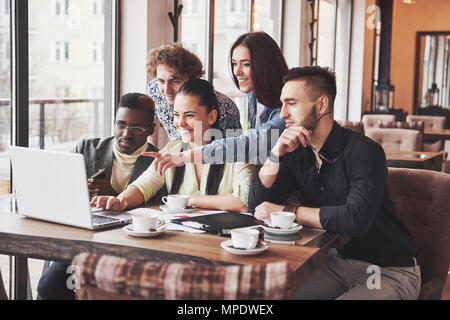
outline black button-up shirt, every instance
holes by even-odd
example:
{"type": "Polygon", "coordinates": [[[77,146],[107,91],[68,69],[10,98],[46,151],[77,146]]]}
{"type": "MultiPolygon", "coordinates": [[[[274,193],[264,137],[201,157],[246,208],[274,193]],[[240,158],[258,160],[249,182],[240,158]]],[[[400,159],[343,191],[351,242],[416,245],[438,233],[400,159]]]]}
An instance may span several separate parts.
{"type": "Polygon", "coordinates": [[[386,182],[387,177],[386,156],[381,146],[363,135],[341,127],[335,122],[331,132],[319,153],[322,163],[320,171],[318,172],[314,153],[310,147],[305,148],[301,146],[295,151],[282,158],[278,178],[269,190],[263,186],[258,176],[256,176],[249,197],[249,207],[252,212],[260,204],[266,201],[273,203],[283,204],[291,193],[295,193],[302,206],[320,209],[320,222],[325,230],[347,234],[353,238],[338,252],[345,258],[360,260],[383,266],[400,266],[411,257],[415,256],[415,249],[409,232],[396,213],[394,204],[390,198],[386,182]]]}

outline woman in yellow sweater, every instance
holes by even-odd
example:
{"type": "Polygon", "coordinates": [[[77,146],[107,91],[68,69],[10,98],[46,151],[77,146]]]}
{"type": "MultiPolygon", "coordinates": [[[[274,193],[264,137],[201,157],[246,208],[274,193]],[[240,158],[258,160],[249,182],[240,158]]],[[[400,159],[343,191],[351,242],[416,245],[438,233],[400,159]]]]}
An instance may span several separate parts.
{"type": "MultiPolygon", "coordinates": [[[[190,195],[189,204],[200,208],[225,210],[239,212],[248,212],[248,195],[255,168],[250,164],[238,163],[231,164],[212,165],[202,164],[188,164],[184,166],[170,169],[162,177],[157,171],[153,164],[133,183],[117,197],[99,196],[92,199],[91,206],[110,210],[119,211],[137,207],[145,203],[165,185],[170,194],[190,195]]],[[[170,142],[160,153],[176,153],[188,149],[196,148],[209,143],[214,135],[218,114],[217,99],[212,84],[200,78],[186,82],[176,96],[174,106],[174,123],[181,137],[182,141],[170,142]]]]}

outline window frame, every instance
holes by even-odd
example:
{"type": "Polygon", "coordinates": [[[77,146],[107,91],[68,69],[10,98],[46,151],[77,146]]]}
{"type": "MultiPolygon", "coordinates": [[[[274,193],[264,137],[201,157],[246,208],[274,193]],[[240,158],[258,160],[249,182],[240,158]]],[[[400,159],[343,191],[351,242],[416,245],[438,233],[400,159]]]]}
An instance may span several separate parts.
{"type": "MultiPolygon", "coordinates": [[[[346,62],[346,69],[348,70],[345,79],[341,85],[342,86],[343,104],[344,108],[343,113],[345,116],[343,120],[348,120],[349,114],[350,78],[349,80],[352,43],[353,19],[352,20],[354,4],[353,5],[353,0],[348,0],[350,14],[348,23],[350,34],[348,41],[348,44],[343,55],[347,57],[346,62]]],[[[314,8],[313,27],[313,34],[311,54],[311,65],[318,66],[319,37],[320,15],[319,9],[320,7],[319,2],[324,0],[313,0],[312,8],[314,8]]],[[[334,6],[334,12],[333,41],[332,45],[333,55],[333,63],[332,67],[334,71],[336,68],[337,46],[338,17],[339,5],[343,0],[333,0],[334,6]]]]}
{"type": "MultiPolygon", "coordinates": [[[[204,64],[205,69],[206,79],[213,84],[214,74],[214,47],[215,19],[215,6],[216,0],[207,0],[207,10],[206,14],[207,26],[209,26],[206,36],[207,41],[206,50],[206,56],[204,64]]],[[[282,41],[282,28],[284,21],[284,10],[285,0],[280,0],[279,8],[280,16],[280,21],[279,26],[280,34],[279,39],[274,39],[282,49],[283,44],[282,41]]],[[[247,5],[250,9],[248,13],[249,15],[249,23],[247,27],[247,32],[251,32],[254,31],[253,26],[255,7],[255,0],[247,0],[247,5]]],[[[231,1],[227,0],[226,7],[229,12],[231,9],[231,1]]],[[[237,10],[232,13],[241,13],[243,12],[237,10]]],[[[241,3],[239,10],[246,5],[242,4],[241,3]]],[[[237,7],[240,4],[236,3],[237,7]]],[[[245,2],[242,0],[243,4],[245,2]]]]}

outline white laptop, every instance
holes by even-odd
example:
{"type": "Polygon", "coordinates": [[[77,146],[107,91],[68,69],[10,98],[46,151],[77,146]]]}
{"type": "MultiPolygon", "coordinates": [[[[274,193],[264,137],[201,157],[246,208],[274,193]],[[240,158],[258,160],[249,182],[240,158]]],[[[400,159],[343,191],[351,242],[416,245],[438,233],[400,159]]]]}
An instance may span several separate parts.
{"type": "Polygon", "coordinates": [[[27,217],[86,229],[95,230],[131,223],[131,215],[127,213],[110,212],[92,208],[91,209],[84,158],[82,154],[53,152],[17,147],[11,147],[11,154],[13,174],[13,181],[15,188],[19,213],[27,217]]]}

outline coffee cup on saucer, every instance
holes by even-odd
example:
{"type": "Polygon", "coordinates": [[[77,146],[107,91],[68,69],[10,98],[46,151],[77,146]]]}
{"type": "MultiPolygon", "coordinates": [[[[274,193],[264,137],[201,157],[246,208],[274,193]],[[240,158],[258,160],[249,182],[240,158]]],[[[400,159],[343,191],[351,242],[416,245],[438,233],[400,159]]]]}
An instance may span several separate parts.
{"type": "Polygon", "coordinates": [[[279,227],[277,228],[284,229],[288,229],[292,227],[294,223],[296,216],[294,213],[290,212],[274,212],[270,214],[271,220],[271,226],[274,228],[279,227]]]}
{"type": "Polygon", "coordinates": [[[156,230],[159,220],[157,215],[151,214],[137,213],[133,213],[135,214],[131,214],[133,231],[138,232],[145,232],[149,231],[153,229],[156,230]]]}
{"type": "Polygon", "coordinates": [[[236,229],[231,231],[231,235],[233,247],[243,249],[253,249],[257,246],[259,238],[259,231],[254,229],[236,229]]]}
{"type": "Polygon", "coordinates": [[[181,195],[169,195],[162,198],[162,202],[170,209],[173,209],[182,210],[186,208],[188,204],[189,198],[189,196],[181,195]]]}

